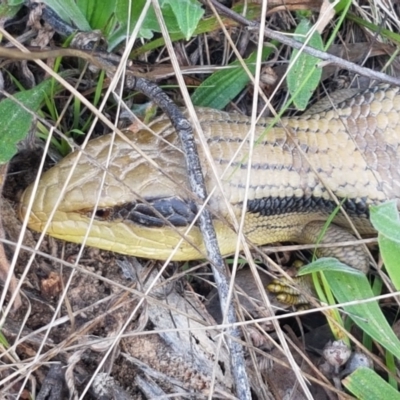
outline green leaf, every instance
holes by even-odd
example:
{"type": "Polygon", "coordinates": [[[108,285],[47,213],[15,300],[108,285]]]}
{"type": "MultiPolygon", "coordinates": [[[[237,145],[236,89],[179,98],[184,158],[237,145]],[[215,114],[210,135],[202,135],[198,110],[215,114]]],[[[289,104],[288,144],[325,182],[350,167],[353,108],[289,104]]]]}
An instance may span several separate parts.
{"type": "Polygon", "coordinates": [[[6,4],[4,5],[13,6],[11,7],[15,6],[19,6],[21,5],[26,1],[22,0],[9,0],[6,2],[2,2],[6,4]]]}
{"type": "MultiPolygon", "coordinates": [[[[212,17],[202,19],[199,23],[193,35],[198,35],[204,33],[208,33],[220,29],[220,24],[216,17],[212,16],[212,17]]],[[[260,5],[250,3],[245,6],[242,4],[237,4],[231,8],[232,10],[243,15],[244,11],[244,7],[246,10],[245,16],[250,20],[259,18],[260,12],[260,5]]],[[[145,44],[144,45],[133,50],[131,56],[135,58],[142,54],[160,47],[164,46],[165,44],[164,38],[161,37],[145,44]]],[[[227,17],[221,16],[223,24],[228,28],[237,27],[239,24],[233,21],[227,17]]],[[[171,39],[174,42],[185,38],[181,31],[176,33],[170,33],[171,39]]],[[[118,40],[117,36],[122,34],[120,32],[110,39],[114,44],[118,40]]]]}
{"type": "Polygon", "coordinates": [[[400,243],[400,226],[399,213],[397,207],[397,202],[394,200],[379,205],[370,207],[370,219],[373,226],[379,233],[394,241],[400,243]]]}
{"type": "Polygon", "coordinates": [[[400,262],[400,244],[397,242],[392,240],[381,234],[379,234],[378,239],[379,247],[382,258],[387,272],[393,284],[397,290],[400,290],[400,270],[399,266],[400,262]]]}
{"type": "Polygon", "coordinates": [[[58,16],[68,23],[71,23],[75,26],[80,30],[85,31],[91,31],[90,24],[77,5],[74,0],[42,0],[46,4],[56,12],[58,16]]]}
{"type": "Polygon", "coordinates": [[[400,254],[400,223],[399,214],[396,201],[390,201],[379,205],[370,207],[370,219],[372,224],[379,234],[378,239],[379,246],[386,269],[393,283],[397,290],[400,290],[400,270],[399,266],[400,254]]]}
{"type": "Polygon", "coordinates": [[[298,275],[301,276],[312,273],[319,272],[333,271],[364,276],[364,274],[358,270],[354,268],[347,266],[349,265],[344,264],[335,258],[327,257],[317,259],[317,260],[303,267],[298,271],[298,275]]]}
{"type": "MultiPolygon", "coordinates": [[[[240,65],[239,61],[235,61],[228,65],[229,68],[218,71],[214,73],[201,83],[201,84],[195,91],[192,96],[193,104],[197,106],[208,107],[215,109],[222,109],[243,90],[244,87],[249,83],[250,79],[248,75],[240,65]]],[[[255,71],[255,64],[257,57],[257,53],[255,51],[244,61],[253,75],[255,71]]],[[[264,47],[262,56],[264,60],[272,50],[272,47],[264,47]]]]}
{"type": "MultiPolygon", "coordinates": [[[[161,32],[154,10],[150,6],[139,32],[140,36],[149,39],[153,36],[153,32],[161,32]]],[[[118,31],[118,35],[121,36],[121,33],[127,29],[129,12],[129,4],[130,0],[116,0],[115,16],[121,25],[118,31]]],[[[181,32],[174,13],[166,0],[159,0],[159,2],[166,25],[170,34],[172,33],[181,32]]],[[[146,2],[146,0],[136,0],[132,2],[130,10],[131,11],[129,25],[131,33],[140,16],[146,2]]]]}
{"type": "MultiPolygon", "coordinates": [[[[323,268],[324,274],[334,295],[339,303],[344,303],[356,300],[372,299],[375,296],[365,275],[357,271],[349,273],[345,272],[344,264],[333,258],[325,259],[321,258],[315,262],[310,264],[312,269],[316,265],[320,264],[323,268]]],[[[374,300],[362,304],[343,306],[344,310],[349,314],[352,319],[361,329],[393,354],[398,358],[400,357],[400,342],[389,325],[380,308],[377,302],[374,300]]],[[[304,268],[300,269],[304,275],[304,268]]]]}
{"type": "MultiPolygon", "coordinates": [[[[12,99],[5,99],[0,102],[0,115],[7,116],[7,118],[0,118],[0,142],[2,145],[0,151],[0,164],[8,162],[17,152],[17,144],[26,137],[31,127],[33,116],[12,99]]],[[[36,88],[15,94],[14,97],[26,107],[34,112],[38,110],[43,102],[46,96],[50,96],[54,87],[54,81],[49,79],[34,87],[36,88]]]]}
{"type": "Polygon", "coordinates": [[[23,2],[21,0],[19,3],[11,5],[9,1],[9,4],[0,4],[0,18],[5,21],[14,17],[21,8],[22,4],[19,4],[23,2]]]}
{"type": "Polygon", "coordinates": [[[374,371],[365,367],[360,367],[351,374],[341,381],[346,389],[350,391],[357,399],[370,400],[383,399],[400,400],[400,393],[391,386],[374,371]]]}
{"type": "Polygon", "coordinates": [[[336,4],[335,8],[335,12],[338,13],[339,13],[344,10],[349,8],[350,5],[351,7],[352,0],[341,0],[336,4]]]}
{"type": "MultiPolygon", "coordinates": [[[[115,5],[115,15],[117,20],[120,24],[120,26],[116,32],[114,32],[112,36],[118,36],[122,40],[128,34],[130,34],[134,26],[131,24],[136,24],[139,17],[140,16],[146,2],[146,0],[136,0],[133,2],[131,2],[131,8],[129,8],[130,0],[116,0],[115,5]],[[130,22],[130,30],[131,31],[127,32],[128,22],[130,22]],[[130,18],[130,21],[127,19],[130,18]]],[[[143,27],[142,25],[139,32],[140,36],[149,39],[153,36],[152,30],[143,27]]],[[[146,17],[150,14],[147,12],[146,17]]],[[[158,30],[158,24],[157,27],[158,30]]]]}
{"type": "Polygon", "coordinates": [[[10,345],[7,340],[3,333],[2,332],[1,330],[0,332],[0,344],[4,347],[8,349],[10,346],[10,345]]]}
{"type": "Polygon", "coordinates": [[[386,352],[385,357],[385,363],[386,367],[391,374],[389,374],[388,378],[388,382],[393,388],[398,389],[398,384],[396,379],[397,367],[397,361],[393,355],[389,352],[386,352]]]}
{"type": "Polygon", "coordinates": [[[106,35],[106,30],[112,19],[114,13],[115,5],[115,1],[109,1],[87,0],[77,0],[77,5],[82,12],[86,19],[89,23],[92,29],[100,29],[106,35]]]}
{"type": "MultiPolygon", "coordinates": [[[[287,77],[287,83],[289,92],[294,98],[294,103],[299,110],[303,110],[306,108],[311,97],[319,83],[322,73],[322,69],[317,67],[317,65],[320,60],[303,52],[297,57],[299,50],[294,49],[291,56],[289,71],[287,77]]],[[[303,43],[306,42],[306,38],[312,26],[308,20],[303,19],[297,27],[295,33],[295,39],[303,43]]],[[[310,46],[323,51],[323,44],[322,39],[319,33],[315,31],[307,43],[310,46]]]]}
{"type": "Polygon", "coordinates": [[[353,21],[360,25],[361,26],[365,27],[375,34],[379,34],[382,38],[386,38],[394,42],[398,45],[400,44],[400,37],[399,33],[392,31],[388,29],[384,29],[380,24],[378,25],[375,24],[365,20],[353,14],[349,13],[348,13],[346,17],[348,20],[353,21]]]}
{"type": "Polygon", "coordinates": [[[175,16],[179,27],[181,32],[185,35],[186,40],[190,39],[204,13],[204,11],[200,4],[197,0],[168,0],[168,1],[175,16]]]}

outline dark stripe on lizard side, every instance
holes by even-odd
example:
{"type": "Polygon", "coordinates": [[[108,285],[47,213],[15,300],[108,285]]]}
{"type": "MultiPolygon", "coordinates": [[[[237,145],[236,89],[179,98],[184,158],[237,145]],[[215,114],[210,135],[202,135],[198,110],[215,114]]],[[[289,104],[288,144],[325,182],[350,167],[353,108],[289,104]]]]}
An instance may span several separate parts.
{"type": "MultiPolygon", "coordinates": [[[[165,220],[166,220],[172,225],[178,227],[185,227],[192,223],[197,213],[197,207],[193,201],[183,200],[177,197],[167,197],[169,198],[147,199],[147,203],[139,202],[131,202],[110,208],[97,210],[96,215],[96,220],[131,222],[142,226],[158,228],[168,225],[165,220]],[[161,218],[160,215],[166,219],[161,218]]],[[[336,203],[332,201],[310,196],[312,197],[288,197],[284,198],[276,197],[267,197],[259,199],[255,199],[247,201],[247,209],[248,213],[258,214],[262,216],[272,216],[288,214],[320,212],[327,215],[331,214],[336,209],[336,203]]],[[[364,218],[369,218],[369,213],[368,206],[365,199],[358,201],[350,200],[346,200],[342,203],[346,211],[351,217],[364,218]]],[[[241,207],[243,203],[237,203],[233,206],[241,207]]],[[[90,217],[91,213],[85,213],[90,217]]]]}
{"type": "MultiPolygon", "coordinates": [[[[272,216],[276,215],[289,214],[313,212],[321,212],[329,215],[336,209],[337,205],[334,201],[325,199],[321,197],[316,197],[312,196],[306,197],[268,197],[257,199],[248,200],[247,205],[247,211],[250,213],[258,213],[263,216],[272,216]]],[[[357,201],[350,199],[343,200],[339,198],[339,202],[343,205],[344,210],[348,213],[350,217],[369,218],[369,207],[367,203],[367,199],[361,199],[357,201]]],[[[240,206],[242,203],[236,203],[240,206]]]]}

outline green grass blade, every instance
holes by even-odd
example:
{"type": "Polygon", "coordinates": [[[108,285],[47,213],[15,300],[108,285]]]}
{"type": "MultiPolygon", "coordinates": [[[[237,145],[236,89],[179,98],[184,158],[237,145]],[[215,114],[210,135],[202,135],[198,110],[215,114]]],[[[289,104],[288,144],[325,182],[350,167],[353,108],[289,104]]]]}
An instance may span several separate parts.
{"type": "Polygon", "coordinates": [[[360,367],[342,381],[343,385],[348,390],[358,399],[369,400],[375,400],[379,399],[386,400],[400,400],[400,393],[381,378],[377,373],[370,369],[365,367],[360,367]]]}

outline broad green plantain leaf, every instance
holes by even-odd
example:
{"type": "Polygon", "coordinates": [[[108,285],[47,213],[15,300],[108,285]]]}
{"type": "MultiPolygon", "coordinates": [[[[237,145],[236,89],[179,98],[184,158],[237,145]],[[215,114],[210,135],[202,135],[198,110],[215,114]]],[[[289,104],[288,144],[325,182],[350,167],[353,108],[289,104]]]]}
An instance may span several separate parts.
{"type": "Polygon", "coordinates": [[[379,234],[378,239],[379,247],[382,258],[387,272],[393,284],[397,290],[400,290],[400,244],[392,240],[381,234],[379,234]]]}
{"type": "Polygon", "coordinates": [[[200,4],[197,0],[167,0],[170,5],[172,10],[174,13],[179,26],[180,30],[185,36],[186,40],[190,39],[204,13],[204,11],[200,4]]]}
{"type": "MultiPolygon", "coordinates": [[[[322,69],[316,66],[320,60],[303,52],[297,57],[299,50],[294,49],[291,56],[290,66],[287,78],[287,83],[290,94],[294,97],[294,103],[299,110],[303,110],[306,108],[311,97],[319,83],[322,73],[322,69]]],[[[295,39],[303,43],[306,41],[306,37],[312,26],[310,22],[306,19],[302,19],[295,32],[295,39]]],[[[323,51],[323,44],[322,39],[319,33],[315,31],[307,43],[310,46],[323,51]]]]}
{"type": "Polygon", "coordinates": [[[379,232],[378,239],[379,246],[386,269],[393,283],[397,290],[400,290],[400,270],[399,266],[400,262],[400,225],[399,214],[396,201],[392,201],[379,205],[370,207],[370,216],[371,222],[375,229],[379,232]]]}
{"type": "Polygon", "coordinates": [[[397,204],[395,200],[378,205],[378,206],[370,206],[370,216],[371,222],[374,227],[377,231],[385,236],[390,239],[399,243],[400,245],[400,225],[399,214],[397,208],[397,204]]]}
{"type": "MultiPolygon", "coordinates": [[[[214,73],[204,81],[201,84],[195,91],[192,96],[193,105],[207,107],[217,109],[222,109],[243,90],[250,80],[249,76],[240,65],[238,61],[235,61],[228,66],[231,67],[214,73]]],[[[253,75],[255,71],[255,64],[257,56],[257,52],[254,52],[244,61],[253,75]]],[[[272,47],[267,47],[263,49],[263,60],[272,51],[272,47]]]]}
{"type": "MultiPolygon", "coordinates": [[[[17,144],[26,137],[31,127],[33,115],[27,111],[12,99],[5,99],[0,102],[0,115],[4,116],[0,120],[0,164],[7,163],[17,152],[17,144]]],[[[14,97],[27,108],[34,112],[38,110],[43,102],[46,96],[50,96],[53,92],[54,88],[54,81],[50,79],[43,82],[32,89],[15,94],[14,97]]]]}
{"type": "Polygon", "coordinates": [[[396,400],[400,400],[400,393],[391,386],[374,371],[365,367],[360,367],[342,381],[342,383],[357,399],[370,400],[385,399],[396,400]]]}
{"type": "MultiPolygon", "coordinates": [[[[131,8],[129,8],[129,4],[130,0],[116,0],[116,4],[115,15],[121,26],[118,31],[126,33],[126,30],[128,25],[129,9],[131,11],[129,24],[130,32],[133,30],[147,0],[136,0],[131,3],[131,8]]],[[[149,39],[153,37],[153,32],[160,32],[160,29],[156,15],[152,7],[150,7],[140,29],[140,35],[145,38],[149,39]]],[[[169,33],[181,32],[175,15],[175,14],[166,0],[159,0],[159,2],[166,25],[169,33]]]]}
{"type": "MultiPolygon", "coordinates": [[[[215,15],[207,18],[203,18],[199,23],[193,35],[198,35],[204,33],[208,33],[220,29],[220,24],[215,15]]],[[[239,3],[233,6],[231,10],[244,15],[244,8],[246,11],[246,19],[253,20],[259,18],[260,12],[260,5],[251,3],[244,5],[239,3]]],[[[160,37],[133,50],[131,54],[133,58],[165,45],[164,38],[160,37]]],[[[227,17],[221,16],[223,24],[228,28],[237,27],[239,24],[227,17]]],[[[182,32],[172,33],[170,31],[171,40],[174,41],[180,40],[185,38],[182,32]]],[[[116,37],[114,41],[115,43],[118,39],[116,37]]],[[[115,38],[110,38],[110,41],[115,38]]]]}
{"type": "Polygon", "coordinates": [[[0,4],[0,17],[4,22],[14,17],[22,7],[22,4],[18,4],[24,2],[20,1],[19,3],[13,5],[8,2],[8,4],[0,4]]]}
{"type": "MultiPolygon", "coordinates": [[[[333,258],[322,258],[299,270],[299,275],[303,275],[310,272],[323,271],[333,293],[339,303],[344,303],[356,300],[370,299],[375,296],[366,277],[363,273],[357,271],[349,273],[347,271],[349,267],[333,258]],[[329,263],[333,267],[329,271],[329,263]]],[[[349,314],[352,319],[361,329],[398,358],[400,357],[400,342],[389,325],[380,308],[377,301],[374,300],[360,304],[343,306],[344,310],[349,314]]]]}

